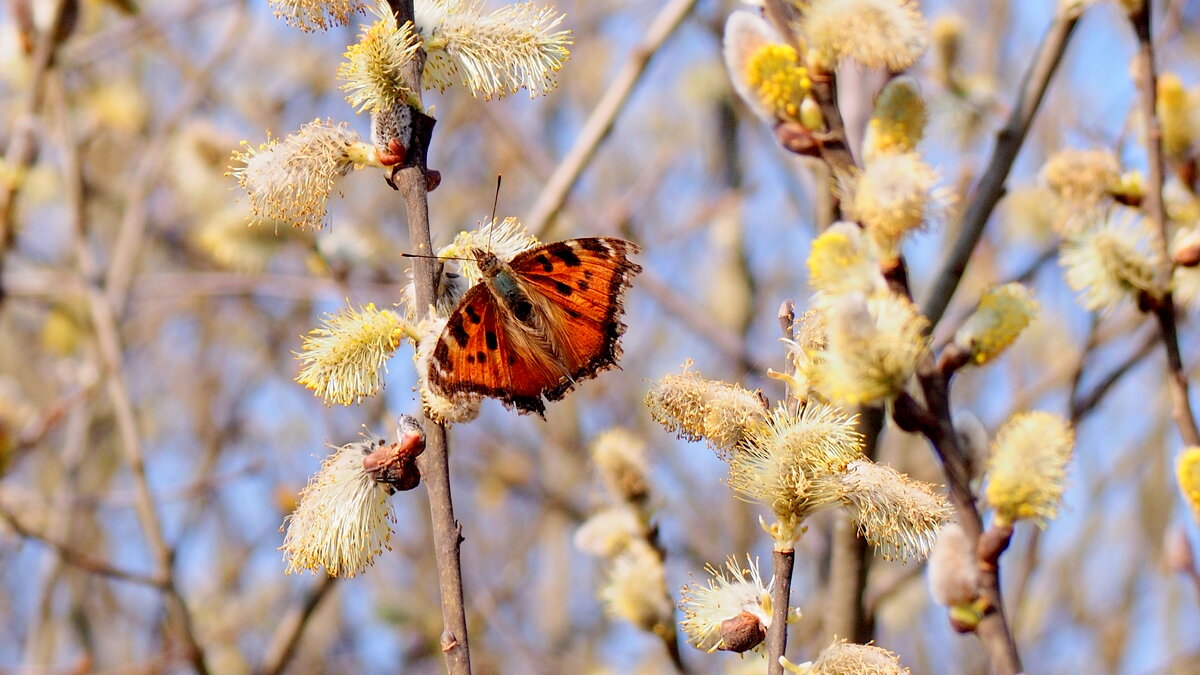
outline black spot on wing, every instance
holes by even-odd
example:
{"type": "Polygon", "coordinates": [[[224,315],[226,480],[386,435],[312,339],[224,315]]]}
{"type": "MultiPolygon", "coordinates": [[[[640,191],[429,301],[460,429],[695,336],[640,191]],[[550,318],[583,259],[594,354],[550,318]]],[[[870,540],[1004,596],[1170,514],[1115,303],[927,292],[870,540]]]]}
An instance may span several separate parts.
{"type": "Polygon", "coordinates": [[[433,353],[433,358],[436,363],[444,365],[447,371],[452,370],[453,365],[449,360],[449,343],[443,338],[438,341],[433,353]]]}
{"type": "Polygon", "coordinates": [[[582,264],[579,258],[572,249],[570,245],[564,242],[558,242],[546,246],[546,252],[560,259],[563,263],[569,267],[575,267],[582,264]]]}
{"type": "Polygon", "coordinates": [[[461,348],[465,347],[469,339],[469,335],[465,329],[463,322],[463,318],[464,314],[460,312],[455,312],[448,321],[446,329],[457,344],[461,348]]]}
{"type": "MultiPolygon", "coordinates": [[[[554,282],[555,289],[564,296],[568,296],[572,294],[573,290],[569,285],[560,281],[555,280],[554,282]]],[[[586,290],[585,288],[580,290],[586,290]]]]}
{"type": "Polygon", "coordinates": [[[534,259],[542,268],[545,272],[549,272],[553,271],[554,265],[545,254],[539,254],[534,259]]]}
{"type": "Polygon", "coordinates": [[[478,351],[475,355],[476,361],[480,363],[485,363],[487,359],[486,354],[482,351],[478,351]]]}
{"type": "Polygon", "coordinates": [[[607,243],[601,238],[583,238],[575,240],[583,249],[596,253],[602,253],[606,254],[611,253],[611,249],[607,243]]]}
{"type": "Polygon", "coordinates": [[[591,286],[586,281],[582,280],[577,283],[577,287],[579,291],[585,292],[589,290],[591,286]]]}
{"type": "Polygon", "coordinates": [[[498,342],[496,333],[490,330],[488,330],[485,335],[486,344],[488,349],[494,351],[498,349],[498,342]]]}
{"type": "Polygon", "coordinates": [[[469,305],[464,308],[464,310],[468,318],[472,323],[477,325],[481,323],[482,317],[478,313],[473,306],[469,305]]]}

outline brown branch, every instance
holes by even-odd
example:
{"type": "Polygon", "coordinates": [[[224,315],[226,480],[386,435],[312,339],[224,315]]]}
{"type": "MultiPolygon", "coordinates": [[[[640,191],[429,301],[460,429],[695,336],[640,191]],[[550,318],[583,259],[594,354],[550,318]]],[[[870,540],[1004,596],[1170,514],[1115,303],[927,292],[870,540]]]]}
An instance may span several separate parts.
{"type": "Polygon", "coordinates": [[[771,624],[766,637],[768,664],[768,675],[782,675],[784,671],[780,659],[786,652],[789,607],[791,586],[795,559],[795,549],[789,549],[785,551],[773,550],[772,610],[771,624]]]}
{"type": "Polygon", "coordinates": [[[1010,170],[1020,150],[1052,77],[1061,61],[1078,20],[1060,11],[1043,39],[1033,63],[1023,79],[1020,91],[1006,124],[998,133],[996,145],[988,165],[971,198],[959,228],[958,236],[950,252],[935,276],[933,285],[923,303],[923,313],[935,325],[944,313],[965,271],[968,259],[973,251],[993,210],[1005,191],[1005,183],[1010,170]]]}
{"type": "Polygon", "coordinates": [[[526,219],[527,229],[540,237],[545,235],[555,216],[563,207],[569,194],[592,159],[600,145],[611,131],[616,119],[654,56],[692,10],[698,0],[673,0],[664,6],[650,24],[640,44],[636,47],[594,107],[574,143],[545,184],[526,219]]]}
{"type": "MultiPolygon", "coordinates": [[[[443,618],[441,646],[448,671],[453,675],[465,675],[471,672],[466,613],[463,596],[460,550],[462,528],[454,514],[450,480],[446,427],[426,418],[424,423],[427,449],[417,460],[429,499],[443,618]]],[[[425,162],[432,126],[419,130],[415,128],[408,154],[411,158],[393,172],[391,180],[404,200],[411,253],[428,255],[432,253],[427,193],[429,185],[425,162]]],[[[413,258],[417,307],[429,307],[435,303],[437,269],[433,258],[413,258]]],[[[420,52],[406,66],[403,76],[419,105],[424,53],[420,52]]],[[[400,26],[414,18],[412,0],[388,0],[400,26]]]]}
{"type": "Polygon", "coordinates": [[[312,616],[325,597],[335,588],[338,577],[323,575],[305,594],[301,603],[295,606],[279,623],[270,641],[262,665],[256,672],[260,675],[276,675],[285,669],[294,655],[300,639],[312,616]]]}
{"type": "MultiPolygon", "coordinates": [[[[1139,90],[1139,105],[1144,124],[1148,160],[1147,185],[1143,208],[1157,236],[1158,253],[1168,273],[1171,269],[1168,226],[1163,202],[1164,164],[1161,127],[1157,114],[1157,79],[1151,21],[1153,2],[1144,0],[1140,10],[1129,17],[1138,41],[1138,50],[1133,69],[1139,90]]],[[[1182,361],[1178,339],[1176,315],[1172,296],[1169,289],[1154,310],[1167,356],[1168,366],[1167,384],[1172,402],[1172,417],[1184,442],[1190,446],[1200,445],[1200,432],[1191,409],[1188,393],[1188,379],[1182,361]]]]}
{"type": "Polygon", "coordinates": [[[67,544],[54,540],[48,536],[37,532],[19,521],[15,514],[0,506],[0,518],[19,536],[25,539],[36,541],[54,550],[63,562],[91,574],[151,587],[160,590],[165,589],[165,581],[160,575],[147,575],[123,569],[113,565],[105,560],[93,557],[74,548],[67,544]]]}
{"type": "MultiPolygon", "coordinates": [[[[813,72],[812,77],[812,93],[821,110],[825,127],[819,136],[818,149],[821,157],[832,171],[834,182],[841,176],[850,174],[857,166],[850,147],[838,100],[836,76],[833,72],[813,72]]],[[[764,9],[766,17],[776,30],[781,35],[801,54],[805,53],[793,29],[795,22],[795,10],[783,0],[767,0],[764,9]]]]}
{"type": "MultiPolygon", "coordinates": [[[[867,643],[873,639],[875,621],[873,612],[868,608],[865,597],[872,556],[868,541],[858,534],[856,525],[844,510],[839,510],[833,535],[830,563],[829,599],[826,606],[825,621],[827,636],[845,638],[857,643],[867,643]]],[[[878,443],[885,419],[885,412],[881,407],[863,406],[858,409],[857,431],[862,434],[864,443],[863,454],[870,459],[876,459],[878,443]]]]}
{"type": "MultiPolygon", "coordinates": [[[[119,445],[134,482],[135,492],[135,513],[162,580],[162,590],[167,613],[177,625],[193,670],[203,675],[209,672],[204,652],[188,606],[178,586],[173,567],[175,552],[168,542],[145,469],[145,458],[134,402],[126,381],[119,324],[112,297],[96,286],[87,286],[86,301],[97,344],[99,366],[116,423],[119,445]]],[[[63,155],[64,192],[70,209],[77,265],[82,279],[97,279],[99,266],[89,248],[83,170],[76,141],[72,136],[62,84],[56,80],[51,82],[59,117],[60,143],[63,155]]]]}
{"type": "MultiPolygon", "coordinates": [[[[35,115],[42,106],[48,75],[54,66],[58,50],[69,34],[68,25],[72,24],[78,10],[78,0],[58,0],[49,23],[41,34],[33,51],[29,90],[20,110],[13,117],[13,123],[8,132],[9,138],[3,159],[6,177],[0,180],[0,272],[3,272],[5,259],[16,238],[16,200],[23,182],[23,176],[36,159],[37,153],[35,115]]],[[[4,286],[0,286],[0,307],[6,295],[4,286]]],[[[16,2],[11,5],[16,10],[16,2]]]]}
{"type": "MultiPolygon", "coordinates": [[[[925,433],[942,464],[950,490],[950,500],[956,512],[958,521],[971,542],[977,546],[983,533],[983,523],[970,486],[971,476],[966,455],[958,445],[957,435],[951,421],[948,380],[938,371],[931,354],[927,354],[918,368],[918,377],[929,411],[937,420],[937,426],[925,433]]],[[[997,675],[1015,675],[1023,670],[1017,647],[1006,618],[1000,587],[998,561],[980,559],[980,592],[990,611],[980,620],[975,630],[997,675]]]]}

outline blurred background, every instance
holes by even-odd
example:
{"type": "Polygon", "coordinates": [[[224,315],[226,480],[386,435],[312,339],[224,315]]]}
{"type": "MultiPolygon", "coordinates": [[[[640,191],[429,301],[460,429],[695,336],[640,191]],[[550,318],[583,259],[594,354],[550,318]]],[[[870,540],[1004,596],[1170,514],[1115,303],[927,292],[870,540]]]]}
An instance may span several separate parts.
{"type": "MultiPolygon", "coordinates": [[[[367,432],[391,436],[396,414],[420,410],[409,346],[390,361],[385,393],[358,406],[329,408],[294,381],[302,335],[347,303],[400,303],[408,265],[402,202],[375,170],[349,174],[320,233],[245,227],[248,204],[225,171],[238,141],[282,137],[317,117],[345,121],[366,136],[369,122],[344,102],[334,72],[358,25],[306,35],[273,18],[266,2],[219,0],[84,0],[49,69],[37,69],[37,43],[16,19],[14,2],[0,6],[0,139],[9,199],[0,314],[0,670],[20,672],[185,672],[191,667],[172,625],[182,603],[214,673],[266,671],[281,635],[306,603],[316,603],[288,672],[441,672],[439,603],[424,492],[396,494],[393,546],[361,577],[331,583],[309,575],[284,576],[279,526],[328,449],[367,432]],[[150,508],[162,525],[158,546],[139,523],[150,508]],[[157,570],[172,559],[170,584],[157,570]]],[[[642,402],[649,380],[677,371],[686,358],[703,374],[782,395],[765,370],[784,366],[776,311],[784,299],[807,303],[805,258],[825,212],[826,184],[807,162],[778,148],[772,134],[732,96],[720,52],[720,33],[734,2],[561,1],[576,40],[556,90],[531,102],[523,93],[484,104],[459,89],[425,95],[438,120],[429,162],[444,178],[429,200],[435,248],[490,216],[496,173],[504,176],[497,216],[530,219],[549,178],[620,71],[650,54],[649,63],[556,217],[530,222],[544,241],[584,235],[618,235],[641,243],[643,272],[628,295],[622,370],[602,374],[538,418],[518,417],[489,400],[480,419],[451,431],[451,458],[476,672],[667,672],[672,666],[660,640],[607,613],[597,596],[604,565],[571,544],[577,525],[607,503],[587,451],[598,434],[619,425],[642,437],[651,469],[651,496],[671,593],[728,555],[771,556],[755,510],[723,486],[724,466],[706,446],[678,441],[650,420],[642,402]],[[669,7],[690,9],[660,44],[644,42],[655,16],[669,7]]],[[[1062,512],[1043,532],[1023,523],[1003,561],[1008,610],[1029,673],[1200,673],[1200,597],[1179,563],[1200,537],[1171,479],[1179,441],[1172,427],[1154,328],[1130,307],[1100,318],[1080,309],[1054,260],[1056,237],[1036,174],[1050,152],[1066,147],[1111,149],[1129,169],[1145,165],[1131,125],[1133,35],[1115,6],[1098,2],[1084,16],[951,309],[934,336],[948,336],[988,285],[1023,277],[1035,290],[1043,314],[1001,361],[956,378],[955,405],[993,430],[1016,410],[1046,409],[1076,420],[1078,441],[1062,512]]],[[[1054,2],[995,0],[920,3],[932,25],[959,29],[962,47],[950,78],[932,51],[913,71],[932,109],[923,150],[954,199],[942,220],[906,247],[915,293],[920,299],[1054,10],[1054,2]]],[[[928,595],[921,567],[875,560],[866,591],[875,640],[917,673],[985,673],[977,639],[955,635],[928,595]]],[[[798,549],[793,602],[806,617],[792,629],[789,657],[806,661],[833,638],[825,614],[834,513],[817,516],[798,549]]],[[[1159,6],[1160,70],[1175,72],[1188,88],[1200,84],[1200,5],[1173,0],[1159,6]]],[[[928,444],[889,426],[879,457],[915,477],[943,483],[928,444]]],[[[881,78],[850,68],[842,74],[843,104],[852,135],[859,136],[881,78]]],[[[731,672],[755,663],[731,654],[706,655],[684,644],[683,660],[694,673],[731,672]]],[[[1195,325],[1181,313],[1182,349],[1190,369],[1200,353],[1195,325]]],[[[33,0],[33,24],[42,31],[58,2],[33,0]]]]}

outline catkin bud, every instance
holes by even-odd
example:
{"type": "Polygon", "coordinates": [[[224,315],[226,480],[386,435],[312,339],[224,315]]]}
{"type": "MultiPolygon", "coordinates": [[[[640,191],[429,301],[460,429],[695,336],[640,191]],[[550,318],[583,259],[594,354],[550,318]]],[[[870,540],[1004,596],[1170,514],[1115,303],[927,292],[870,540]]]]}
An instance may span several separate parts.
{"type": "Polygon", "coordinates": [[[935,601],[945,607],[962,606],[972,604],[979,595],[980,575],[974,546],[958,523],[949,523],[942,528],[928,562],[927,575],[931,594],[935,601]]]}
{"type": "Polygon", "coordinates": [[[864,150],[868,164],[877,156],[888,154],[904,154],[913,152],[923,136],[928,117],[924,101],[913,78],[905,76],[891,80],[878,95],[864,142],[864,150]]]}
{"type": "Polygon", "coordinates": [[[650,489],[644,442],[638,436],[626,429],[615,428],[602,433],[592,444],[592,457],[597,466],[602,481],[607,491],[617,500],[632,503],[639,503],[645,500],[649,494],[650,489]]]}
{"type": "Polygon", "coordinates": [[[969,351],[973,362],[979,365],[989,362],[1011,345],[1028,325],[1036,314],[1038,307],[1029,289],[1018,283],[1013,282],[993,288],[984,294],[976,310],[955,334],[955,343],[969,351]]]}
{"type": "Polygon", "coordinates": [[[733,451],[750,428],[766,418],[767,412],[758,394],[736,385],[701,378],[698,372],[685,370],[681,375],[669,375],[662,378],[652,386],[644,400],[653,418],[669,430],[688,440],[705,440],[719,455],[726,456],[733,451]]]}
{"type": "Polygon", "coordinates": [[[1073,450],[1075,436],[1066,421],[1050,413],[1037,411],[1016,414],[1000,429],[993,443],[988,472],[988,482],[985,493],[988,501],[994,509],[998,526],[1009,525],[1020,519],[1031,519],[1040,524],[1055,516],[1064,489],[1065,469],[1073,450]]]}

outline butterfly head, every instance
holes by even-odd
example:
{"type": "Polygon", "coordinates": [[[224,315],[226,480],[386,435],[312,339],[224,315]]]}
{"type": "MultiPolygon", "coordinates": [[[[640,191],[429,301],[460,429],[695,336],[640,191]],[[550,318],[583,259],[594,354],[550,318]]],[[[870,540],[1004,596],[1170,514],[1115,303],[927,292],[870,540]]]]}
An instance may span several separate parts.
{"type": "Polygon", "coordinates": [[[500,271],[502,266],[497,255],[493,252],[477,248],[472,248],[471,252],[474,257],[482,275],[486,278],[495,277],[500,271]]]}

